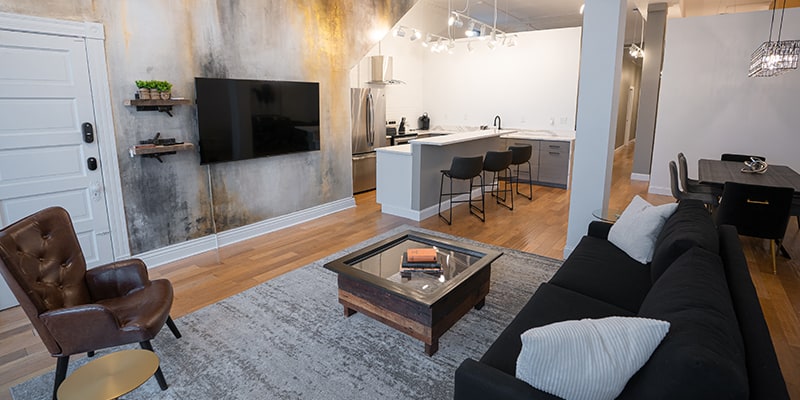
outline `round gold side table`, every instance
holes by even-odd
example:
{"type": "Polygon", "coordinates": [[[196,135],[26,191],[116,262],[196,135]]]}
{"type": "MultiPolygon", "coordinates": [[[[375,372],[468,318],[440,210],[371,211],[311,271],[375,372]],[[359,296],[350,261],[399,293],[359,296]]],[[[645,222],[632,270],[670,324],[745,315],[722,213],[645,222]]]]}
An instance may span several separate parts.
{"type": "Polygon", "coordinates": [[[91,361],[76,370],[65,379],[58,389],[56,397],[60,400],[106,400],[115,399],[134,390],[148,380],[155,372],[159,366],[159,359],[155,353],[149,350],[136,349],[115,352],[91,361]]]}

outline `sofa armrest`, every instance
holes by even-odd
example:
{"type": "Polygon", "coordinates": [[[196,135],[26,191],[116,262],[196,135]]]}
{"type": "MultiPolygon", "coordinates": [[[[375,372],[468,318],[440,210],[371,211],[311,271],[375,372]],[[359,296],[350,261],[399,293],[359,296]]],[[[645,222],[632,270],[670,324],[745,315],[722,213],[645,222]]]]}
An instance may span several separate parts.
{"type": "Polygon", "coordinates": [[[491,366],[467,358],[455,372],[455,387],[454,400],[472,400],[497,399],[556,400],[560,398],[543,392],[516,378],[491,366]]]}
{"type": "Polygon", "coordinates": [[[588,231],[588,235],[594,237],[602,239],[607,239],[610,230],[613,224],[601,221],[593,221],[589,223],[588,231]]]}
{"type": "Polygon", "coordinates": [[[97,301],[111,298],[120,297],[134,290],[143,288],[150,284],[150,282],[145,264],[139,259],[130,259],[108,264],[87,270],[85,279],[93,301],[97,301]]]}

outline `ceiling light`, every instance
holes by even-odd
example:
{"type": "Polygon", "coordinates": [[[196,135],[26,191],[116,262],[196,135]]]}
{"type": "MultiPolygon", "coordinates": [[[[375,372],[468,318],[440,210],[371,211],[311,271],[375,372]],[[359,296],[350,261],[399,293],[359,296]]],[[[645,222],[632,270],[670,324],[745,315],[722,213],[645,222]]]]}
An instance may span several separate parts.
{"type": "Polygon", "coordinates": [[[487,30],[487,26],[485,25],[481,25],[480,32],[479,31],[480,39],[483,40],[484,40],[486,35],[487,30]]]}
{"type": "Polygon", "coordinates": [[[467,48],[469,53],[472,53],[474,51],[473,42],[474,41],[471,41],[467,42],[467,48]]]}
{"type": "Polygon", "coordinates": [[[432,41],[432,37],[431,34],[427,34],[426,37],[426,39],[422,42],[422,46],[424,47],[428,47],[430,42],[432,41]]]}
{"type": "Polygon", "coordinates": [[[421,32],[415,29],[412,31],[412,35],[410,37],[410,41],[414,41],[417,39],[421,38],[422,34],[421,32]]]}
{"type": "Polygon", "coordinates": [[[394,32],[394,36],[397,37],[405,37],[405,31],[403,27],[401,26],[402,27],[398,27],[394,32]]]}
{"type": "Polygon", "coordinates": [[[466,30],[465,31],[465,35],[468,37],[472,37],[476,36],[475,23],[474,21],[470,21],[470,22],[466,30]]]}
{"type": "Polygon", "coordinates": [[[455,22],[455,14],[451,14],[448,19],[448,26],[453,26],[455,22]]]}
{"type": "Polygon", "coordinates": [[[777,5],[777,0],[772,5],[772,17],[770,28],[769,40],[761,44],[752,54],[748,73],[748,77],[771,77],[779,75],[789,70],[798,68],[798,59],[800,59],[800,40],[781,40],[783,17],[785,11],[786,1],[784,0],[780,23],[778,30],[777,40],[772,42],[772,35],[775,16],[775,9],[777,5]]]}

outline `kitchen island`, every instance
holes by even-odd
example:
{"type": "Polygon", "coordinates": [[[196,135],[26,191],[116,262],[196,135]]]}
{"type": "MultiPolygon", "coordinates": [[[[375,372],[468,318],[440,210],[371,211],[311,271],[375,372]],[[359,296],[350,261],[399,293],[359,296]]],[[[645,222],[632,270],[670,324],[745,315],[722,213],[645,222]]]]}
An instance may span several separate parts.
{"type": "MultiPolygon", "coordinates": [[[[549,141],[567,143],[569,151],[574,141],[574,132],[528,131],[487,129],[453,133],[443,135],[412,140],[407,144],[376,149],[377,155],[377,178],[376,199],[382,208],[382,212],[407,218],[418,221],[437,214],[441,176],[441,170],[448,169],[454,156],[473,156],[482,155],[491,150],[506,150],[509,140],[518,141],[549,141]]],[[[468,182],[455,180],[453,184],[454,191],[467,191],[468,182]]],[[[442,210],[449,208],[449,201],[442,204],[442,210]]]]}

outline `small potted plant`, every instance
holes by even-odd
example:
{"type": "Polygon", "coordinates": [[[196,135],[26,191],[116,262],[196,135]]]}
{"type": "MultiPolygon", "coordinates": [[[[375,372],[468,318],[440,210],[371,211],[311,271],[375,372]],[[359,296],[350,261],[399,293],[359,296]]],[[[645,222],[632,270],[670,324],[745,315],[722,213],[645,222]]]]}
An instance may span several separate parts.
{"type": "Polygon", "coordinates": [[[158,86],[158,81],[152,80],[148,81],[146,81],[146,84],[150,91],[150,99],[154,100],[158,100],[160,98],[158,86]]]}
{"type": "Polygon", "coordinates": [[[151,98],[150,93],[150,89],[148,85],[148,81],[138,80],[136,80],[135,83],[137,87],[139,96],[138,98],[143,100],[147,100],[151,98]]]}
{"type": "Polygon", "coordinates": [[[172,84],[167,81],[157,81],[156,86],[160,93],[160,98],[163,100],[169,100],[171,97],[171,92],[172,84]]]}

